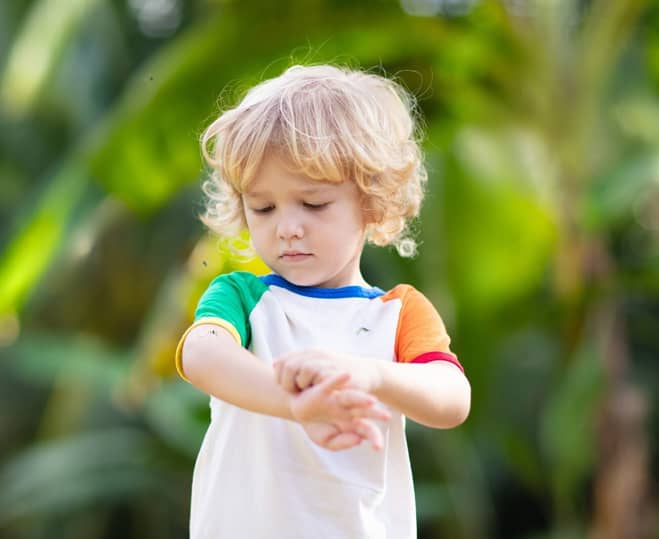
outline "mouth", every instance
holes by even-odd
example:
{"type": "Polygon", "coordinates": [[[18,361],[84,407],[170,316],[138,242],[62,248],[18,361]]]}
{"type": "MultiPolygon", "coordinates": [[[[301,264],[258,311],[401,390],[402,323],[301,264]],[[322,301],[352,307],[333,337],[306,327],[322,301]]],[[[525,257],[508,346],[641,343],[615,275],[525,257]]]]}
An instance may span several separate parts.
{"type": "Polygon", "coordinates": [[[302,261],[314,256],[310,253],[303,252],[297,251],[284,251],[279,257],[281,260],[293,262],[298,261],[302,261]]]}

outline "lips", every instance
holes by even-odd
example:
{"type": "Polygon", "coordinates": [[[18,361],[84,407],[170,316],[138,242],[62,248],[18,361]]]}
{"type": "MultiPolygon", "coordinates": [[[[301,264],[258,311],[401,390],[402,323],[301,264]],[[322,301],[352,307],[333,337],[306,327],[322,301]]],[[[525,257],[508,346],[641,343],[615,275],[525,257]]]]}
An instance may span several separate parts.
{"type": "Polygon", "coordinates": [[[279,258],[283,260],[293,262],[298,261],[302,261],[312,257],[311,253],[302,252],[298,251],[286,251],[281,254],[279,258]]]}

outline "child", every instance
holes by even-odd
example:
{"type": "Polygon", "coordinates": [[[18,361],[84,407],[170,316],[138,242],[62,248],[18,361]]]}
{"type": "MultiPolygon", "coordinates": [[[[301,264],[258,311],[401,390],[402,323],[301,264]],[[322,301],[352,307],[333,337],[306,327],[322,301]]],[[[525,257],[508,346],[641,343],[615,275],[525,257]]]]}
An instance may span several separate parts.
{"type": "Polygon", "coordinates": [[[262,278],[243,272],[218,276],[200,299],[193,324],[183,335],[176,352],[179,374],[211,397],[211,421],[197,460],[193,478],[190,531],[192,539],[227,538],[385,538],[403,539],[416,537],[414,495],[404,430],[404,416],[433,428],[451,428],[465,421],[470,405],[470,388],[459,362],[449,349],[449,339],[439,315],[423,295],[407,284],[385,292],[366,283],[359,269],[364,242],[396,246],[402,255],[412,255],[415,243],[406,235],[406,223],[418,214],[426,178],[407,95],[398,85],[380,76],[330,66],[294,67],[254,87],[236,107],[223,113],[204,133],[201,148],[214,173],[204,187],[209,200],[203,222],[223,237],[231,237],[247,226],[254,250],[273,272],[262,278]]]}

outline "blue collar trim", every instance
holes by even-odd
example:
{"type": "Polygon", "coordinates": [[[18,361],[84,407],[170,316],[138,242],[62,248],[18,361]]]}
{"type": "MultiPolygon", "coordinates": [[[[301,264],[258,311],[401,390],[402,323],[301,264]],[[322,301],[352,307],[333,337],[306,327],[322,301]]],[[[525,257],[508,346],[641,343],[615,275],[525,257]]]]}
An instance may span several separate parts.
{"type": "Polygon", "coordinates": [[[358,285],[354,285],[336,288],[328,288],[305,286],[299,286],[289,282],[277,274],[271,274],[259,277],[262,282],[268,286],[272,285],[284,288],[294,293],[304,296],[316,298],[334,299],[335,298],[363,298],[372,299],[384,295],[384,291],[376,287],[366,288],[358,285]]]}

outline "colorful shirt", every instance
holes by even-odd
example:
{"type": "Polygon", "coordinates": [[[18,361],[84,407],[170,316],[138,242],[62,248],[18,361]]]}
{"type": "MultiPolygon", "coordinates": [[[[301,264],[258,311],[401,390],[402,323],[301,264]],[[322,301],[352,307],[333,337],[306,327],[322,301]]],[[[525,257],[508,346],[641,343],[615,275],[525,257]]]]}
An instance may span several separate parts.
{"type": "MultiPolygon", "coordinates": [[[[252,539],[363,538],[411,539],[416,537],[414,492],[402,415],[392,409],[392,419],[382,426],[385,448],[377,453],[367,444],[335,453],[313,444],[300,425],[292,421],[249,412],[211,396],[211,420],[195,465],[192,489],[190,539],[233,538],[244,537],[252,539]]],[[[260,277],[242,271],[216,277],[202,296],[195,314],[195,322],[181,338],[176,357],[178,371],[183,376],[180,364],[182,344],[189,331],[198,324],[216,324],[228,330],[240,344],[268,364],[285,353],[306,348],[318,348],[385,361],[420,362],[446,360],[463,369],[449,347],[450,340],[440,317],[426,297],[409,285],[399,285],[389,291],[353,286],[332,289],[294,286],[276,274],[260,277]]]]}

